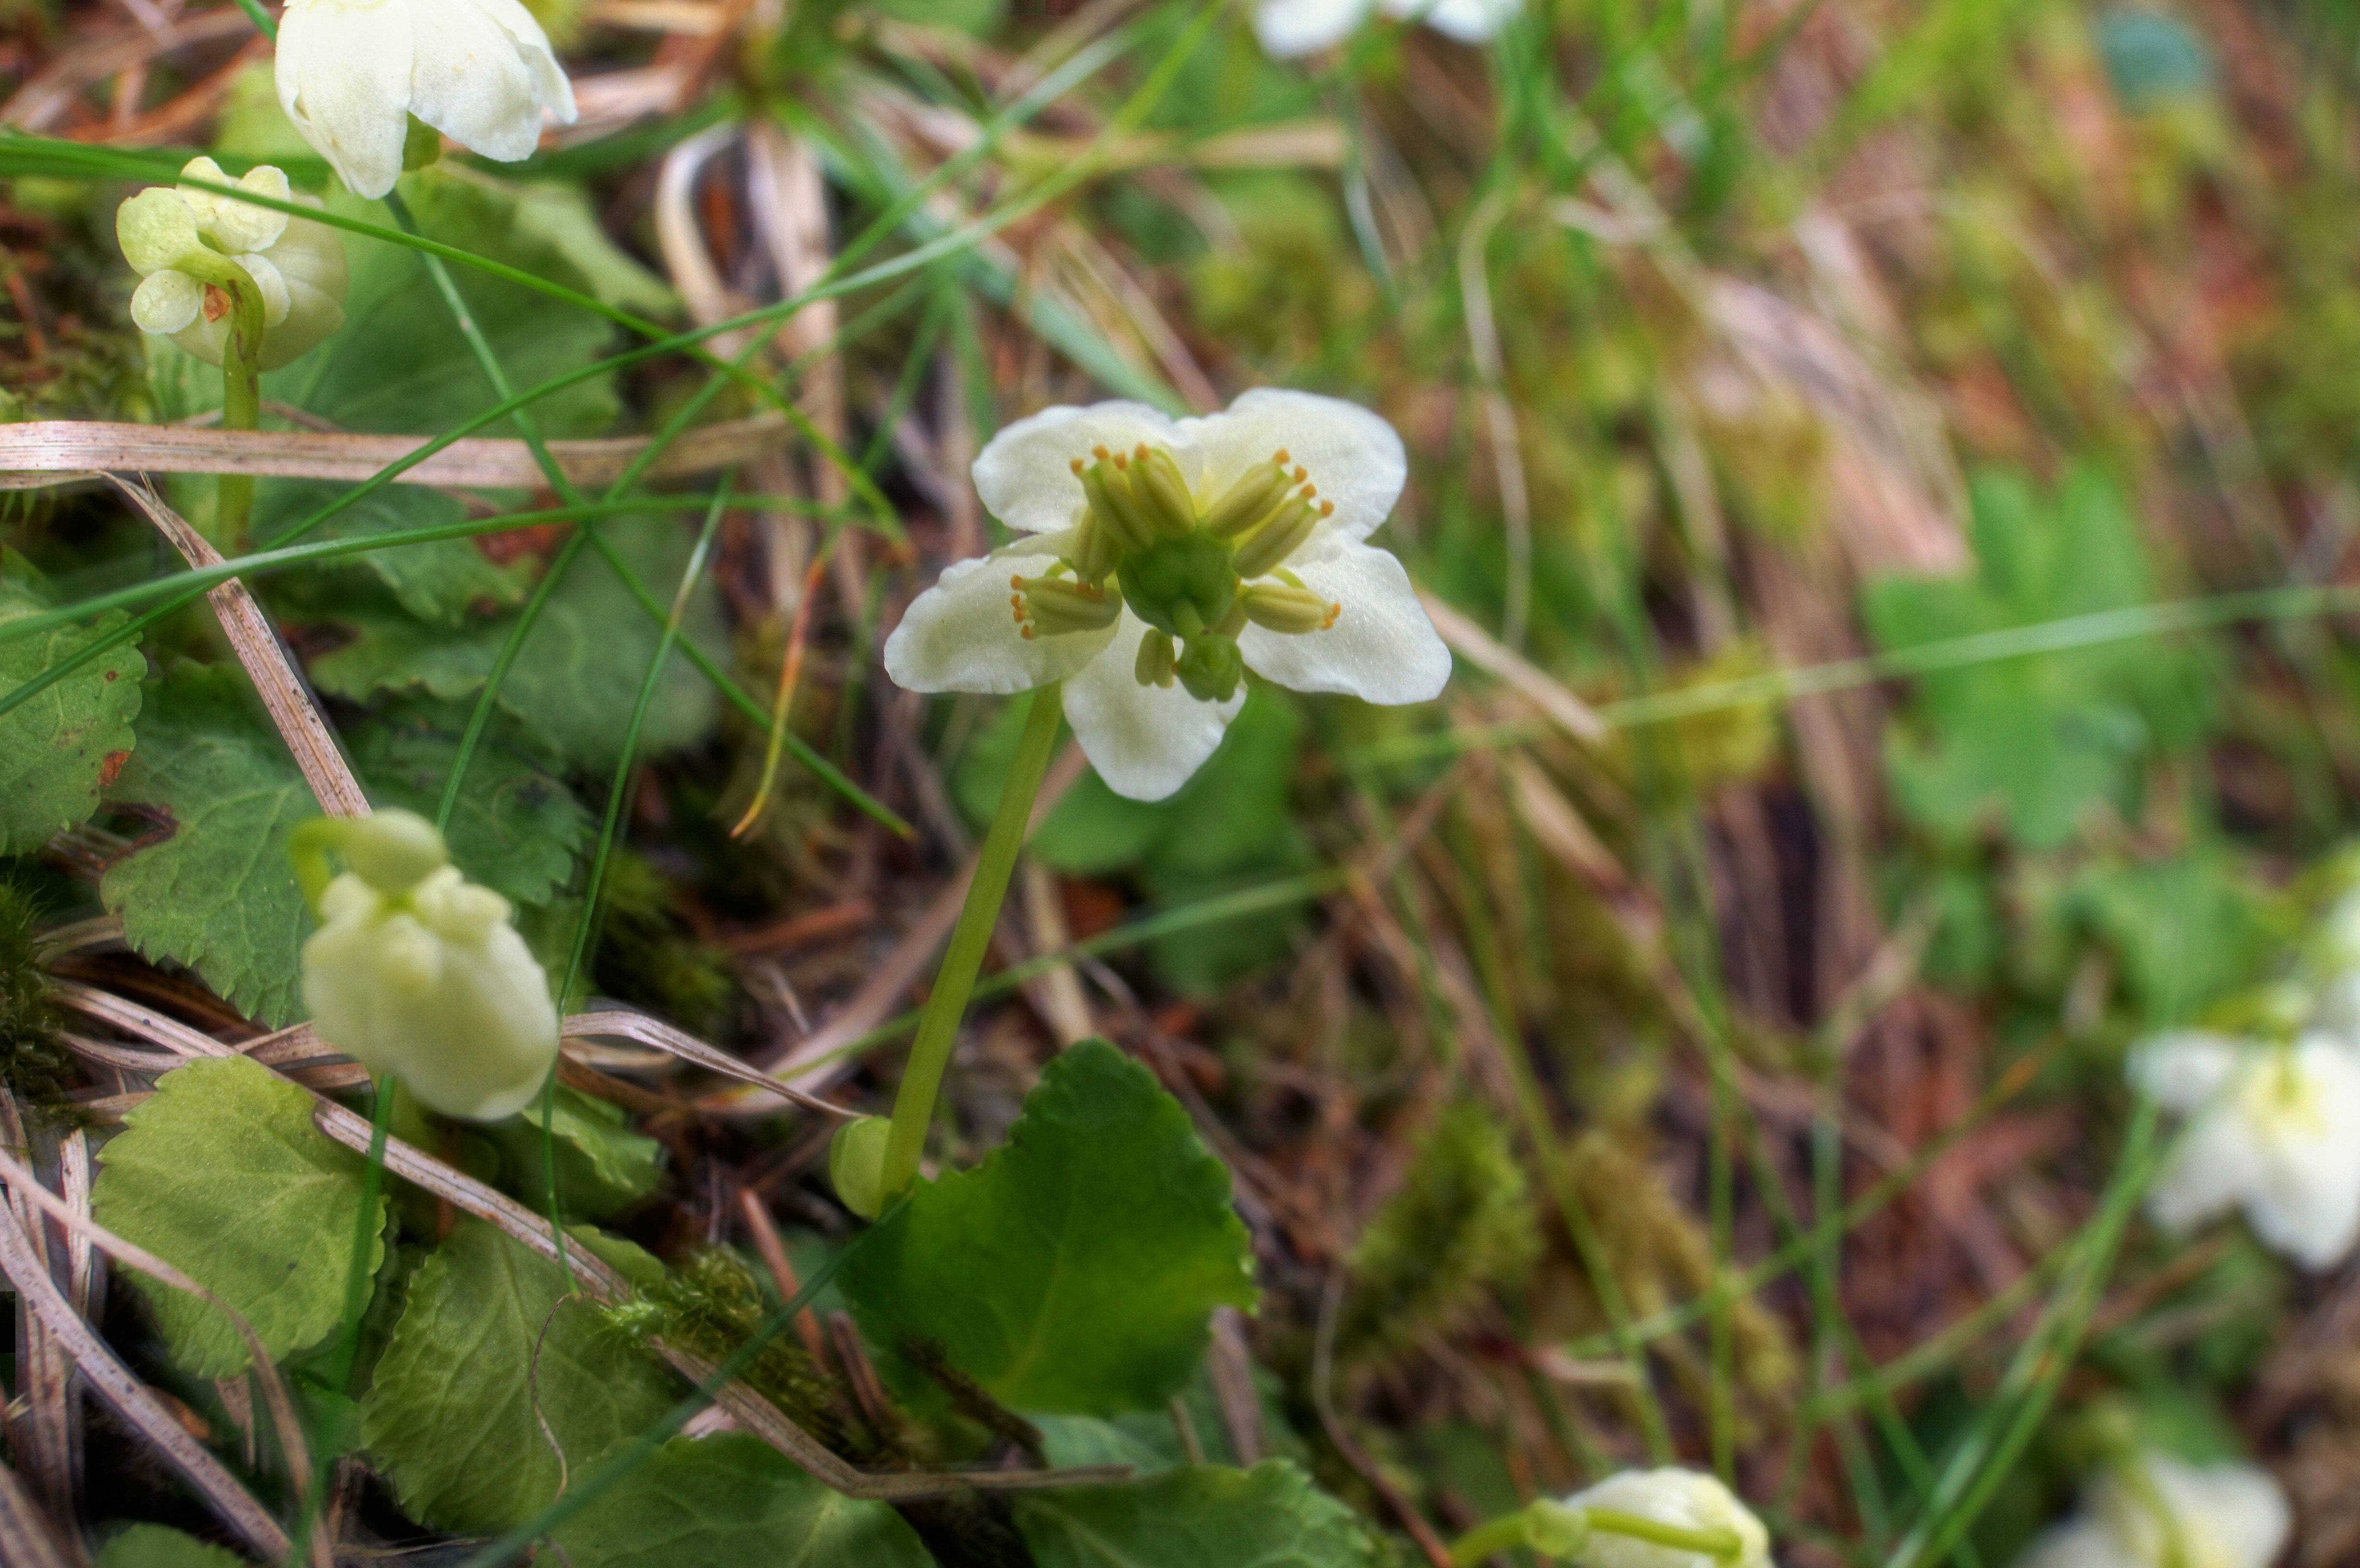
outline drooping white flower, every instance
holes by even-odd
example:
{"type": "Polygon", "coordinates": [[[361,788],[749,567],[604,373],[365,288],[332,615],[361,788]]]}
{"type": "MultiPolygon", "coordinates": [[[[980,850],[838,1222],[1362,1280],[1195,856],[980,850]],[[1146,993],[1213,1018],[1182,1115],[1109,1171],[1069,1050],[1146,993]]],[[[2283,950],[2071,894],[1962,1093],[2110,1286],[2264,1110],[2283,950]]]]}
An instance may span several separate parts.
{"type": "Polygon", "coordinates": [[[1335,398],[1266,388],[1245,393],[1222,414],[1174,420],[1148,406],[1125,401],[1051,408],[1000,431],[973,465],[985,506],[1024,537],[988,556],[955,563],[910,606],[884,648],[887,671],[905,689],[1008,694],[1063,680],[1065,711],[1085,752],[1112,789],[1131,799],[1158,800],[1177,790],[1214,750],[1241,702],[1244,669],[1296,691],[1349,694],[1386,705],[1431,700],[1448,680],[1450,659],[1396,558],[1362,542],[1387,517],[1407,476],[1399,436],[1376,414],[1335,398]]]}
{"type": "Polygon", "coordinates": [[[2360,1055],[2337,1038],[2315,1031],[2284,1046],[2188,1030],[2157,1037],[2136,1047],[2127,1064],[2131,1083],[2166,1107],[2192,1116],[2194,1123],[2147,1195],[2147,1209],[2155,1223],[2174,1233],[2186,1232],[2237,1206],[2263,1242],[2308,1269],[2324,1269],[2342,1258],[2360,1236],[2360,1055]]]}
{"type": "Polygon", "coordinates": [[[2102,1473],[2086,1487],[2082,1514],[2045,1532],[2018,1562],[2016,1568],[2268,1568],[2283,1549],[2292,1525],[2285,1492],[2266,1471],[2237,1462],[2199,1467],[2168,1455],[2148,1454],[2102,1473]]]}
{"type": "Polygon", "coordinates": [[[432,824],[408,811],[389,810],[366,817],[313,823],[352,867],[328,883],[316,899],[322,924],[302,949],[304,995],[320,1037],[380,1075],[392,1074],[422,1104],[444,1114],[478,1120],[495,1120],[519,1110],[539,1092],[559,1051],[559,1020],[543,970],[509,922],[510,906],[500,895],[468,882],[449,864],[441,835],[432,824]]]}
{"type": "Polygon", "coordinates": [[[1376,14],[1425,24],[1460,42],[1476,44],[1490,40],[1520,12],[1522,0],[1264,0],[1254,9],[1254,30],[1267,53],[1286,60],[1312,53],[1338,45],[1376,14]]]}
{"type": "Polygon", "coordinates": [[[1579,1510],[1610,1510],[1687,1530],[1733,1530],[1742,1550],[1738,1557],[1716,1557],[1701,1552],[1643,1540],[1596,1522],[1575,1560],[1585,1568],[1773,1568],[1769,1533],[1759,1519],[1715,1476],[1675,1466],[1622,1472],[1562,1499],[1564,1508],[1579,1510]]]}
{"type": "Polygon", "coordinates": [[[281,18],[274,71],[279,100],[293,125],[356,194],[373,199],[389,192],[401,171],[410,114],[478,154],[509,163],[529,158],[539,143],[544,109],[567,125],[577,117],[571,85],[541,25],[519,0],[290,0],[281,18]]]}
{"type": "MultiPolygon", "coordinates": [[[[118,208],[117,235],[127,259],[143,278],[131,301],[132,319],[143,331],[169,337],[208,364],[222,365],[231,324],[227,302],[216,282],[222,263],[233,265],[250,279],[263,302],[265,329],[259,364],[265,370],[290,363],[342,325],[349,272],[337,233],[327,226],[192,185],[144,190],[118,208]]],[[[318,207],[317,200],[295,196],[283,171],[261,165],[234,182],[240,188],[274,200],[318,207]]],[[[225,184],[233,182],[213,159],[202,156],[183,166],[183,177],[225,184]]]]}

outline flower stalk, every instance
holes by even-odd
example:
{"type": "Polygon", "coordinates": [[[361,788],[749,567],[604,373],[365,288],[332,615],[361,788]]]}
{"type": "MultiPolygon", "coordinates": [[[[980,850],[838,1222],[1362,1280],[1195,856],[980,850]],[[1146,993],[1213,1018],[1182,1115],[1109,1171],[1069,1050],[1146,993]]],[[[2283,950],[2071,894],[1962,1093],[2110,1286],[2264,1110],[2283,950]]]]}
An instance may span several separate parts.
{"type": "Polygon", "coordinates": [[[981,849],[961,913],[923,1009],[899,1089],[885,1145],[880,1194],[887,1202],[906,1189],[916,1177],[934,1108],[964,1011],[975,985],[1054,746],[1062,711],[1060,687],[1054,682],[1036,690],[997,811],[981,849]]]}
{"type": "Polygon", "coordinates": [[[1488,1521],[1452,1542],[1448,1552],[1456,1568],[1472,1568],[1501,1552],[1523,1547],[1546,1559],[1570,1559],[1580,1553],[1594,1535],[1613,1535],[1672,1550],[1696,1552],[1717,1563],[1738,1563],[1747,1549],[1737,1530],[1724,1527],[1686,1528],[1622,1509],[1575,1506],[1545,1497],[1516,1512],[1488,1521]]]}

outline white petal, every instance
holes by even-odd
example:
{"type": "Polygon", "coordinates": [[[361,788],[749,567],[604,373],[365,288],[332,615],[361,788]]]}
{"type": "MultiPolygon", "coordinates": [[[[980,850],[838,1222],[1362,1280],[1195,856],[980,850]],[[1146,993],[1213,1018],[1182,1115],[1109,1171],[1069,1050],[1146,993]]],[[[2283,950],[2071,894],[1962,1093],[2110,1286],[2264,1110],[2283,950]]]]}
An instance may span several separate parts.
{"type": "Polygon", "coordinates": [[[374,199],[389,192],[400,172],[410,101],[412,51],[409,0],[381,0],[370,5],[349,5],[341,0],[295,0],[282,14],[274,70],[279,103],[298,130],[355,194],[374,199]]]}
{"type": "Polygon", "coordinates": [[[1260,388],[1244,393],[1223,413],[1181,421],[1181,429],[1204,452],[1200,495],[1215,498],[1252,465],[1268,462],[1275,451],[1285,450],[1292,463],[1306,468],[1321,498],[1334,503],[1336,510],[1329,526],[1351,540],[1363,539],[1386,520],[1408,476],[1404,450],[1398,433],[1378,414],[1345,400],[1282,389],[1260,388]]]}
{"type": "Polygon", "coordinates": [[[2234,1106],[2223,1105],[2209,1108],[2182,1136],[2174,1157],[2154,1181],[2147,1195],[2146,1206],[2151,1221],[2169,1233],[2181,1236],[2230,1210],[2260,1188],[2267,1158],[2234,1106]]]}
{"type": "Polygon", "coordinates": [[[1487,41],[1505,27],[1521,10],[1521,0],[1382,0],[1383,10],[1390,16],[1420,22],[1459,41],[1473,44],[1487,41]]]}
{"type": "Polygon", "coordinates": [[[171,268],[201,243],[195,212],[176,191],[153,186],[137,193],[119,206],[116,218],[116,237],[128,263],[143,277],[171,268]]]}
{"type": "Polygon", "coordinates": [[[1371,10],[1371,0],[1266,0],[1254,10],[1253,24],[1258,38],[1266,52],[1275,58],[1291,59],[1316,52],[1338,43],[1362,24],[1371,10]]]}
{"type": "Polygon", "coordinates": [[[542,123],[533,80],[509,34],[484,10],[466,0],[408,0],[412,24],[411,113],[468,148],[493,159],[514,162],[529,158],[538,146],[542,123]]]}
{"type": "Polygon", "coordinates": [[[137,289],[130,302],[130,312],[136,324],[148,332],[169,334],[181,331],[196,321],[202,309],[203,286],[186,275],[172,271],[159,271],[148,275],[137,289]]]}
{"type": "Polygon", "coordinates": [[[539,101],[550,109],[560,123],[572,125],[579,116],[569,79],[557,59],[541,25],[519,0],[474,0],[502,30],[508,34],[534,83],[539,101]]]}
{"type": "Polygon", "coordinates": [[[1011,694],[1072,676],[1108,646],[1117,629],[1023,638],[1013,615],[1011,576],[1044,574],[1055,562],[1054,556],[1006,552],[957,561],[944,570],[936,583],[912,603],[886,643],[883,658],[889,676],[908,691],[1011,694]]]}
{"type": "Polygon", "coordinates": [[[1309,589],[1343,606],[1335,625],[1324,630],[1292,636],[1249,625],[1239,637],[1248,667],[1264,677],[1298,691],[1342,693],[1389,705],[1428,701],[1440,693],[1451,672],[1451,657],[1417,599],[1404,569],[1389,551],[1337,539],[1316,558],[1290,560],[1288,566],[1309,589]]]}
{"type": "Polygon", "coordinates": [[[2246,1198],[2245,1213],[2256,1235],[2267,1244],[2310,1269],[2323,1269],[2339,1261],[2360,1237],[2360,1064],[2336,1040],[2314,1035],[2297,1044],[2292,1060],[2292,1081],[2266,1070],[2238,1105],[2257,1125],[2265,1154],[2255,1189],[2246,1198]]]}
{"type": "MultiPolygon", "coordinates": [[[[1716,1477],[1676,1465],[1621,1472],[1564,1499],[1568,1506],[1617,1510],[1684,1530],[1733,1530],[1742,1544],[1739,1559],[1725,1568],[1772,1568],[1768,1532],[1758,1518],[1716,1477]]],[[[1601,1530],[1591,1537],[1580,1558],[1587,1568],[1724,1568],[1699,1552],[1601,1530]]]]}
{"type": "Polygon", "coordinates": [[[1176,683],[1172,688],[1142,687],[1133,672],[1145,625],[1126,609],[1105,652],[1067,681],[1064,696],[1065,714],[1082,748],[1105,782],[1118,794],[1139,800],[1161,800],[1181,789],[1212,754],[1246,698],[1242,687],[1229,702],[1218,704],[1199,701],[1176,683]]]}
{"type": "Polygon", "coordinates": [[[288,284],[271,259],[257,254],[244,254],[231,257],[254,281],[264,301],[266,328],[275,327],[285,321],[290,312],[290,296],[288,284]]]}
{"type": "Polygon", "coordinates": [[[1197,458],[1175,423],[1157,409],[1135,402],[1111,401],[1083,408],[1054,406],[1001,430],[972,464],[974,483],[987,510],[1009,528],[1024,532],[1048,532],[1071,527],[1085,501],[1082,485],[1069,465],[1076,457],[1087,461],[1095,445],[1125,452],[1143,441],[1171,450],[1185,476],[1195,481],[1197,458]]]}
{"type": "Polygon", "coordinates": [[[2100,1519],[2079,1518],[2043,1532],[2016,1562],[2013,1568],[2152,1568],[2151,1561],[2138,1556],[2100,1519]]]}
{"type": "Polygon", "coordinates": [[[2144,1486],[2135,1486],[2119,1471],[2108,1471],[2090,1488],[2090,1511],[2140,1563],[2161,1563],[2172,1558],[2170,1536],[2154,1504],[2158,1499],[2185,1552],[2180,1560],[2208,1568],[2267,1568],[2283,1546],[2291,1527],[2290,1508],[2276,1480],[2253,1465],[2233,1463],[2200,1466],[2151,1451],[2132,1461],[2144,1474],[2144,1486]]]}
{"type": "Polygon", "coordinates": [[[2126,1062],[2126,1075],[2133,1088],[2154,1098],[2166,1108],[2188,1113],[2217,1096],[2229,1087],[2247,1058],[2249,1042],[2202,1030],[2181,1030],[2151,1037],[2135,1045],[2126,1062]]]}

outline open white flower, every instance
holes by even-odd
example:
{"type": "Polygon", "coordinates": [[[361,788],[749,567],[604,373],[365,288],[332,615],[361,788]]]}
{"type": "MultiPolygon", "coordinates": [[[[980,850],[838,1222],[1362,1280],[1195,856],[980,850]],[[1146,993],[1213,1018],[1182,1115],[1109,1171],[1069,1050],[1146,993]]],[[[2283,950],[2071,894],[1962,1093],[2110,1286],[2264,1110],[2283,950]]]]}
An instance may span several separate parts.
{"type": "Polygon", "coordinates": [[[571,84],[540,24],[519,0],[289,0],[281,20],[274,69],[279,101],[298,130],[357,195],[377,199],[390,191],[401,172],[410,114],[484,157],[514,163],[530,156],[539,143],[544,109],[567,125],[577,117],[571,84]]]}
{"type": "Polygon", "coordinates": [[[1584,1511],[1605,1510],[1685,1530],[1733,1530],[1741,1548],[1740,1556],[1717,1558],[1699,1551],[1650,1541],[1613,1530],[1610,1521],[1597,1519],[1575,1560],[1585,1568],[1773,1568],[1769,1533],[1759,1519],[1715,1476],[1677,1466],[1622,1472],[1562,1499],[1564,1508],[1584,1511]]]}
{"type": "Polygon", "coordinates": [[[1266,52],[1279,59],[1295,58],[1336,46],[1375,15],[1421,22],[1459,41],[1472,44],[1485,42],[1502,29],[1521,10],[1521,0],[1262,0],[1252,16],[1256,33],[1266,52]]]}
{"type": "Polygon", "coordinates": [[[302,949],[304,995],[320,1037],[379,1074],[395,1076],[422,1104],[444,1114],[478,1120],[495,1120],[520,1109],[539,1092],[558,1054],[560,1024],[544,972],[510,923],[508,902],[449,866],[441,833],[430,823],[408,811],[390,810],[358,819],[326,819],[310,825],[313,844],[341,850],[352,868],[330,881],[316,898],[322,924],[302,949]]]}
{"type": "Polygon", "coordinates": [[[1244,669],[1296,691],[1349,694],[1386,705],[1428,701],[1447,683],[1451,661],[1395,557],[1362,542],[1387,517],[1407,475],[1399,436],[1377,415],[1339,399],[1264,388],[1244,394],[1222,414],[1174,420],[1150,407],[1126,401],[1051,408],[1000,431],[974,463],[974,480],[987,508],[1024,537],[988,556],[956,562],[912,604],[885,647],[886,670],[905,689],[1005,694],[1065,681],[1065,711],[1086,754],[1116,792],[1141,800],[1168,797],[1211,755],[1241,703],[1244,669]]]}
{"type": "Polygon", "coordinates": [[[2167,1455],[2149,1454],[2100,1474],[2086,1488],[2082,1514],[2045,1532],[2018,1562],[2016,1568],[2266,1568],[2276,1560],[2290,1533],[2290,1509],[2282,1489],[2266,1471],[2237,1462],[2199,1467],[2167,1455]]]}
{"type": "MultiPolygon", "coordinates": [[[[117,234],[126,257],[143,278],[131,301],[132,319],[143,331],[169,337],[208,364],[222,365],[232,323],[221,268],[233,265],[251,281],[263,302],[265,329],[259,363],[265,370],[287,364],[341,326],[349,276],[341,240],[330,227],[207,190],[186,185],[144,190],[118,208],[117,234]]],[[[286,174],[274,167],[261,165],[234,183],[260,196],[317,207],[316,200],[293,196],[286,174]]],[[[183,167],[182,176],[224,184],[233,183],[213,158],[199,157],[183,167]]]]}
{"type": "Polygon", "coordinates": [[[2360,1056],[2336,1037],[2312,1032],[2283,1046],[2188,1030],[2157,1037],[2136,1047],[2127,1066],[2131,1083],[2165,1106],[2197,1118],[2147,1196],[2148,1214],[2165,1229],[2180,1234],[2239,1206],[2261,1241],[2309,1269],[2326,1269],[2348,1252],[2360,1234],[2360,1056]]]}

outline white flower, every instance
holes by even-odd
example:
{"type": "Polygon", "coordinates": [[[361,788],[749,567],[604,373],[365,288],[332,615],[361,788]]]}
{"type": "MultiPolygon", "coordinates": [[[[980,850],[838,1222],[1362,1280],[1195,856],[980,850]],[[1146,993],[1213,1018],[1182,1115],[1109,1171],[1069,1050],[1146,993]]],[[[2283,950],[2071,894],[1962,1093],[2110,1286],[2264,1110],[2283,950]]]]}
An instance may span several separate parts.
{"type": "Polygon", "coordinates": [[[544,108],[568,125],[577,117],[572,89],[541,27],[517,0],[290,0],[281,18],[274,71],[279,103],[299,131],[357,195],[377,199],[390,191],[401,171],[410,114],[483,156],[508,163],[530,158],[539,143],[544,108]]]}
{"type": "Polygon", "coordinates": [[[379,1074],[392,1074],[422,1104],[443,1114],[480,1120],[498,1119],[519,1110],[538,1093],[559,1051],[559,1020],[544,973],[510,923],[508,900],[466,880],[447,862],[440,833],[411,812],[388,810],[365,818],[323,822],[317,835],[344,852],[351,869],[331,881],[317,900],[322,923],[302,950],[304,995],[320,1037],[379,1074]]]}
{"type": "Polygon", "coordinates": [[[1362,26],[1372,14],[1421,22],[1455,39],[1470,44],[1485,42],[1502,29],[1521,10],[1521,0],[1262,0],[1254,11],[1254,29],[1266,52],[1276,58],[1295,58],[1335,46],[1362,26]]]}
{"type": "Polygon", "coordinates": [[[1266,388],[1243,394],[1225,413],[1175,420],[1136,402],[1053,408],[1000,431],[973,465],[985,506],[1023,538],[986,557],[956,562],[912,604],[884,648],[887,671],[905,689],[1005,694],[1065,681],[1065,710],[1083,749],[1112,789],[1136,800],[1160,800],[1179,789],[1213,751],[1243,700],[1239,681],[1244,668],[1296,691],[1349,694],[1386,705],[1431,700],[1448,681],[1451,661],[1395,557],[1362,542],[1387,517],[1407,475],[1401,440],[1379,416],[1338,399],[1266,388]]]}
{"type": "MultiPolygon", "coordinates": [[[[233,265],[251,280],[263,302],[265,329],[259,364],[265,370],[284,365],[316,344],[342,324],[348,277],[344,247],[333,229],[198,187],[144,190],[118,208],[117,234],[125,255],[143,278],[131,301],[132,319],[143,331],[169,337],[206,363],[222,365],[231,324],[226,299],[217,288],[224,264],[233,265]]],[[[283,171],[261,165],[234,182],[240,188],[275,200],[318,207],[316,200],[293,195],[283,171]]],[[[212,158],[201,157],[184,166],[183,176],[227,185],[229,178],[212,158]]]]}
{"type": "Polygon", "coordinates": [[[1610,1510],[1689,1530],[1732,1530],[1742,1548],[1737,1558],[1716,1558],[1700,1552],[1644,1541],[1596,1522],[1577,1560],[1585,1568],[1773,1568],[1768,1531],[1756,1516],[1715,1476],[1669,1465],[1649,1471],[1625,1471],[1564,1498],[1563,1507],[1583,1510],[1610,1510]]]}
{"type": "Polygon", "coordinates": [[[2191,1031],[2158,1036],[2135,1048],[2127,1067],[2132,1083],[2168,1108],[2196,1116],[2195,1122],[2147,1196],[2147,1211],[2158,1225],[2180,1234],[2240,1205],[2259,1239],[2308,1269],[2325,1269],[2348,1252],[2360,1233],[2360,1057],[2335,1037],[2312,1032],[2284,1047],[2191,1031]]]}
{"type": "Polygon", "coordinates": [[[2267,1473],[2251,1465],[2234,1463],[2199,1467],[2166,1455],[2149,1454],[2127,1465],[2102,1473],[2086,1489],[2083,1514],[2044,1533],[2017,1563],[2016,1568],[2267,1568],[2278,1556],[2290,1533],[2290,1509],[2282,1489],[2267,1473]]]}

